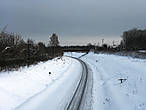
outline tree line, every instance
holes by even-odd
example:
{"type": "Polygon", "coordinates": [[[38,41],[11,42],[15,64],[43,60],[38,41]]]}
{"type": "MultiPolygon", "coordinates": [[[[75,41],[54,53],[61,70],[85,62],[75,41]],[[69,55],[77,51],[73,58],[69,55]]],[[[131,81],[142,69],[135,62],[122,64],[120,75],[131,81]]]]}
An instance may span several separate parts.
{"type": "Polygon", "coordinates": [[[34,43],[36,42],[31,39],[27,39],[27,41],[24,41],[21,36],[13,33],[10,33],[2,31],[0,34],[0,70],[7,69],[17,68],[23,65],[27,65],[28,66],[32,64],[36,63],[40,61],[44,61],[60,56],[64,55],[63,54],[63,53],[60,46],[59,47],[59,42],[58,37],[56,34],[52,34],[49,41],[49,45],[47,46],[42,42],[34,43]]]}
{"type": "Polygon", "coordinates": [[[115,45],[113,41],[113,45],[109,45],[103,42],[104,39],[102,39],[102,44],[101,46],[97,45],[93,45],[90,43],[89,43],[85,46],[63,46],[62,49],[66,52],[75,52],[73,51],[78,52],[87,52],[91,50],[96,51],[96,52],[99,51],[110,51],[114,52],[121,51],[131,51],[142,50],[146,50],[146,30],[144,30],[133,28],[133,29],[123,32],[122,39],[119,45],[115,45]]]}
{"type": "Polygon", "coordinates": [[[27,41],[24,41],[22,37],[19,35],[12,33],[10,33],[3,31],[0,32],[0,70],[2,70],[6,68],[15,68],[24,65],[28,65],[33,64],[40,61],[45,61],[63,55],[63,52],[87,52],[92,51],[96,52],[101,51],[110,51],[115,52],[125,50],[129,51],[138,50],[142,50],[140,49],[146,50],[146,30],[142,30],[134,28],[135,29],[133,29],[123,32],[121,43],[118,45],[109,45],[105,43],[104,42],[101,46],[97,45],[93,45],[90,43],[89,43],[85,46],[60,46],[59,43],[58,37],[54,32],[52,35],[49,40],[48,46],[47,46],[42,42],[34,43],[36,42],[31,39],[27,39],[27,41]]]}
{"type": "Polygon", "coordinates": [[[142,30],[134,28],[135,29],[133,29],[123,32],[122,39],[120,46],[124,49],[129,50],[145,50],[146,48],[146,30],[142,30]]]}

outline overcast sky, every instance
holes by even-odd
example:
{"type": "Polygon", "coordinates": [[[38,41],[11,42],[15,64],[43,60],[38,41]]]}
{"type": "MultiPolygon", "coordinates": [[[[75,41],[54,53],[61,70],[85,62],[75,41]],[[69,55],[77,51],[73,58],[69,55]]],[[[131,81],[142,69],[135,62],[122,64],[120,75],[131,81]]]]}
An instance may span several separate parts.
{"type": "Polygon", "coordinates": [[[0,31],[8,23],[7,31],[17,33],[23,36],[24,39],[31,38],[37,41],[42,41],[47,42],[49,37],[52,33],[56,33],[58,35],[62,45],[80,44],[86,44],[87,42],[96,43],[103,38],[108,42],[113,40],[118,41],[123,31],[136,27],[142,29],[146,28],[146,0],[0,0],[0,31]]]}

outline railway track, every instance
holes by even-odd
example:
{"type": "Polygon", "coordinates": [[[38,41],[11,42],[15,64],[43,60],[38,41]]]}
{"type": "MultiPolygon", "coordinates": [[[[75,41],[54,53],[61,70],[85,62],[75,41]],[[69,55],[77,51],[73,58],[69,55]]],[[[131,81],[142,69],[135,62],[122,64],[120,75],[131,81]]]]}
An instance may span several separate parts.
{"type": "Polygon", "coordinates": [[[70,102],[67,107],[66,110],[82,110],[81,106],[84,99],[84,97],[86,93],[86,91],[85,93],[87,85],[88,77],[88,69],[86,63],[81,60],[77,58],[74,59],[76,59],[82,64],[83,72],[82,70],[82,75],[80,81],[74,94],[71,101],[70,102]]]}

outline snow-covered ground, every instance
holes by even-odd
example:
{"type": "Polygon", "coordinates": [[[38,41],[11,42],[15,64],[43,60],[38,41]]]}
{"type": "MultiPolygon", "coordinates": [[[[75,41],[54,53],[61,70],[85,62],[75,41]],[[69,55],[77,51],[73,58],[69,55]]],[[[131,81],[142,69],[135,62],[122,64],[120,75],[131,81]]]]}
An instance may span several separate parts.
{"type": "MultiPolygon", "coordinates": [[[[123,56],[104,54],[99,54],[89,53],[89,54],[81,58],[84,61],[90,66],[93,72],[93,77],[94,81],[93,86],[93,102],[92,106],[93,110],[146,110],[146,59],[140,59],[123,56]],[[119,79],[127,79],[121,83],[119,79]]],[[[81,55],[83,55],[78,53],[77,52],[77,57],[81,55]]]]}
{"type": "MultiPolygon", "coordinates": [[[[42,62],[37,65],[29,67],[21,68],[17,71],[9,72],[4,72],[0,73],[0,110],[43,110],[47,109],[52,110],[63,110],[67,105],[69,103],[81,76],[82,68],[81,64],[77,60],[67,57],[63,57],[63,59],[55,59],[44,63],[42,62]],[[49,71],[51,73],[49,76],[49,71]]],[[[93,85],[92,98],[93,96],[92,104],[90,105],[93,110],[145,110],[146,108],[146,59],[140,59],[123,56],[112,55],[104,54],[98,54],[90,53],[80,58],[89,65],[93,74],[93,85]],[[122,84],[119,79],[125,79],[122,84]]],[[[85,53],[65,53],[66,56],[70,56],[79,57],[85,53]]]]}
{"type": "Polygon", "coordinates": [[[74,52],[67,52],[63,54],[65,55],[63,56],[69,56],[78,58],[79,57],[82,55],[86,54],[81,52],[80,53],[74,52]]]}
{"type": "Polygon", "coordinates": [[[59,110],[59,108],[67,106],[64,104],[67,104],[71,98],[80,78],[82,69],[81,68],[81,64],[76,60],[71,58],[65,57],[61,58],[63,59],[56,59],[45,62],[44,63],[42,62],[36,65],[30,66],[29,68],[25,67],[21,68],[17,71],[5,72],[1,72],[0,75],[0,110],[12,110],[19,109],[17,110],[24,108],[20,106],[25,105],[25,102],[29,102],[31,104],[26,105],[23,110],[38,110],[36,109],[42,110],[42,108],[40,108],[46,102],[43,102],[45,98],[47,99],[48,107],[45,108],[47,109],[54,110],[54,109],[59,110]],[[32,100],[34,99],[34,96],[36,100],[32,100]],[[42,94],[43,95],[38,95],[38,94],[42,94]],[[39,105],[39,103],[42,104],[42,105],[39,105]],[[51,74],[48,73],[51,72],[51,74]]]}
{"type": "Polygon", "coordinates": [[[146,60],[140,59],[135,59],[121,56],[111,55],[97,54],[91,53],[81,59],[85,61],[85,62],[89,64],[92,69],[93,73],[94,83],[93,92],[93,96],[94,100],[93,107],[94,110],[140,110],[145,110],[146,108],[146,60]],[[121,84],[120,79],[127,79],[122,83],[121,84]]]}

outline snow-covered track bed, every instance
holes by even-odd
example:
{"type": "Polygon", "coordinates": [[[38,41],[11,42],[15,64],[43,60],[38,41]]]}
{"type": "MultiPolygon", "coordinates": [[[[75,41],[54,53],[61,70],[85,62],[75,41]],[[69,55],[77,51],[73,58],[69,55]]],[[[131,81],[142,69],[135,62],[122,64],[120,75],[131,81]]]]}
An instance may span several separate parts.
{"type": "Polygon", "coordinates": [[[82,74],[80,81],[74,94],[71,101],[67,107],[67,109],[65,110],[80,110],[80,107],[83,100],[83,95],[84,97],[85,90],[87,83],[88,75],[88,71],[87,67],[85,63],[79,59],[75,58],[82,64],[82,71],[83,69],[82,74]]]}
{"type": "Polygon", "coordinates": [[[1,96],[0,110],[64,110],[70,101],[76,89],[81,77],[82,70],[82,66],[79,61],[76,60],[71,58],[65,57],[61,58],[63,59],[54,59],[54,60],[43,63],[37,64],[39,65],[32,66],[28,68],[23,68],[17,71],[9,72],[4,72],[0,74],[0,98],[1,96]],[[51,74],[48,73],[51,72],[51,74]]]}

